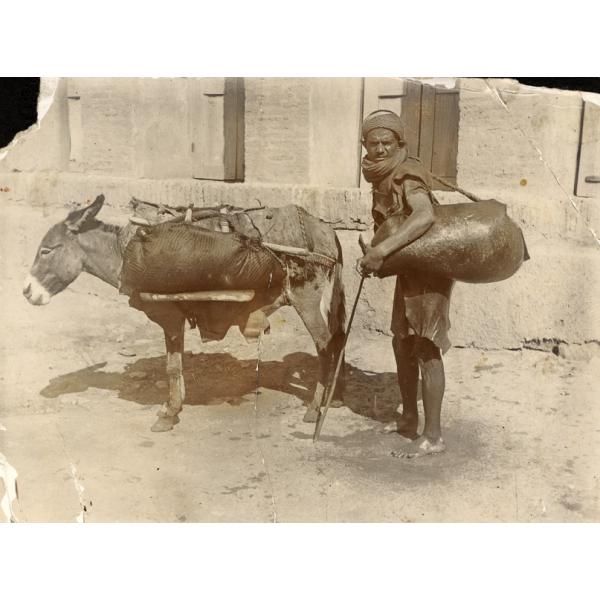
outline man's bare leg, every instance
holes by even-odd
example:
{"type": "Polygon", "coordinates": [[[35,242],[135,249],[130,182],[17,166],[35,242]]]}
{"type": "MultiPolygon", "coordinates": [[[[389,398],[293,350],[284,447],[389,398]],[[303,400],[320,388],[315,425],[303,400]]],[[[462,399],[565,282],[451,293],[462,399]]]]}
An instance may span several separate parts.
{"type": "Polygon", "coordinates": [[[398,380],[402,405],[402,413],[397,415],[395,423],[387,431],[394,431],[407,438],[412,439],[417,438],[418,418],[417,395],[418,387],[419,365],[413,350],[415,340],[414,336],[406,337],[394,336],[392,343],[397,366],[398,380]]]}
{"type": "Polygon", "coordinates": [[[439,349],[430,340],[419,340],[418,361],[422,377],[422,391],[425,419],[425,425],[422,435],[398,451],[392,452],[393,456],[404,458],[414,458],[442,452],[446,449],[441,434],[441,409],[445,386],[445,372],[439,349]]]}

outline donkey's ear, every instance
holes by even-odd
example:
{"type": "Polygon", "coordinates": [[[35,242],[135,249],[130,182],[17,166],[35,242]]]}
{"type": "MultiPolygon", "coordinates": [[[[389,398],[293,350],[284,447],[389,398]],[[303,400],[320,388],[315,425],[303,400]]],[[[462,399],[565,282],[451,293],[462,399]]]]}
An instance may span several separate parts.
{"type": "Polygon", "coordinates": [[[88,206],[82,209],[76,210],[69,214],[65,222],[68,229],[77,234],[86,224],[91,222],[98,213],[102,207],[105,199],[104,195],[101,194],[88,206]]]}

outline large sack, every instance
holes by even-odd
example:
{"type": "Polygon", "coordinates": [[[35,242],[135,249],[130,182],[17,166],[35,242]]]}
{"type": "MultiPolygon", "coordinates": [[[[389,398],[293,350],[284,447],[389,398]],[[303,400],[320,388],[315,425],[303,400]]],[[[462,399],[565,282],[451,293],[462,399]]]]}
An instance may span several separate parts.
{"type": "Polygon", "coordinates": [[[274,255],[257,241],[234,233],[224,233],[196,227],[186,223],[171,223],[167,222],[152,226],[140,227],[125,249],[122,266],[120,292],[127,294],[135,292],[169,293],[214,290],[250,289],[259,290],[275,286],[283,280],[283,269],[274,255]]]}
{"type": "MultiPolygon", "coordinates": [[[[341,260],[341,256],[336,235],[332,228],[297,205],[290,204],[279,207],[265,207],[245,209],[227,205],[195,208],[192,212],[194,226],[217,231],[221,221],[226,220],[229,224],[231,230],[247,237],[275,244],[302,248],[330,258],[334,261],[341,260]],[[225,214],[221,213],[224,208],[229,211],[225,214]]],[[[168,212],[161,212],[161,206],[133,198],[130,204],[135,217],[143,219],[151,224],[166,222],[175,219],[179,222],[184,220],[185,207],[168,208],[168,212]]]]}
{"type": "MultiPolygon", "coordinates": [[[[423,236],[387,257],[377,275],[384,277],[410,272],[427,272],[451,279],[471,283],[486,283],[504,280],[514,274],[528,257],[522,231],[507,215],[505,205],[495,200],[487,200],[479,202],[434,206],[435,222],[423,236]]],[[[372,245],[376,245],[397,230],[406,218],[402,215],[392,215],[382,224],[373,238],[372,245]]]]}

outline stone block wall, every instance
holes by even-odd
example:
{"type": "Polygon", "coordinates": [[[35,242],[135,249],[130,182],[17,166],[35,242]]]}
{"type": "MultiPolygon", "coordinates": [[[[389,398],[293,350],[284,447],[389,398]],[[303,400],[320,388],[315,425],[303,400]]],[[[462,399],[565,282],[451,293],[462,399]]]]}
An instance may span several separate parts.
{"type": "Polygon", "coordinates": [[[580,93],[538,89],[521,85],[509,80],[460,79],[460,128],[458,158],[458,184],[484,198],[493,197],[507,204],[512,214],[531,232],[547,239],[558,237],[586,244],[595,243],[589,229],[600,230],[598,202],[593,199],[574,197],[576,170],[581,120],[582,98],[580,93]]]}
{"type": "MultiPolygon", "coordinates": [[[[360,117],[361,79],[271,79],[251,78],[246,80],[246,182],[233,184],[193,179],[186,126],[190,108],[185,80],[71,80],[59,82],[54,103],[39,127],[23,135],[0,163],[0,198],[44,207],[88,202],[101,192],[125,217],[130,196],[170,204],[258,206],[296,203],[336,226],[345,255],[345,279],[350,303],[359,280],[353,268],[360,251],[357,242],[359,232],[371,228],[369,191],[359,189],[356,177],[360,154],[357,142],[360,117]],[[73,136],[67,105],[79,94],[86,103],[80,105],[82,137],[73,136]]],[[[582,100],[580,93],[547,91],[518,86],[511,81],[461,79],[458,184],[483,197],[494,197],[506,203],[511,216],[523,227],[532,259],[509,281],[486,285],[456,284],[452,306],[452,342],[489,348],[518,347],[527,340],[548,338],[574,342],[600,340],[600,248],[593,232],[600,232],[600,205],[594,199],[573,197],[582,100]]],[[[368,280],[357,316],[357,330],[388,334],[394,281],[368,280]]],[[[465,201],[453,192],[437,192],[441,202],[465,201]]]]}
{"type": "Polygon", "coordinates": [[[309,179],[309,130],[310,84],[309,79],[289,78],[254,78],[246,80],[245,159],[245,181],[252,183],[307,183],[309,179]]]}
{"type": "Polygon", "coordinates": [[[245,83],[246,92],[245,129],[245,182],[250,183],[277,183],[313,185],[321,185],[331,187],[356,187],[358,183],[360,112],[361,102],[361,78],[246,78],[245,83]]]}

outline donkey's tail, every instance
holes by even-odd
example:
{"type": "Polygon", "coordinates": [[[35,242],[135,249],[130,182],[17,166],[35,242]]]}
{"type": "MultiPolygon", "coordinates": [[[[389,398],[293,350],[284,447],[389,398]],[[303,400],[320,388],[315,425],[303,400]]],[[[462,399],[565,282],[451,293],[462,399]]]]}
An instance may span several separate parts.
{"type": "Polygon", "coordinates": [[[328,320],[328,328],[332,335],[344,335],[345,331],[346,315],[345,291],[342,277],[343,273],[343,258],[341,245],[336,234],[335,239],[337,250],[337,259],[333,269],[332,278],[333,276],[333,282],[331,302],[328,320]]]}

